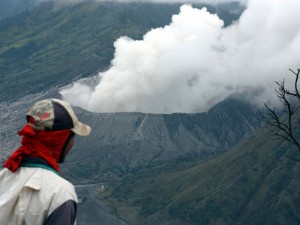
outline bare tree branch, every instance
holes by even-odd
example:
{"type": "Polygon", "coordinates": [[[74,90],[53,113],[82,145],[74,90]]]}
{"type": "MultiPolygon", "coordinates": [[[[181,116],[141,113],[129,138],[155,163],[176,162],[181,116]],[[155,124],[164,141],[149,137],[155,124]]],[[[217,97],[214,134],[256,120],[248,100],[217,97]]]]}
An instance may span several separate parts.
{"type": "MultiPolygon", "coordinates": [[[[275,107],[272,109],[266,104],[264,104],[266,108],[266,114],[264,118],[268,129],[270,130],[272,135],[276,137],[284,140],[296,146],[300,153],[300,143],[295,136],[294,126],[293,122],[295,115],[297,111],[297,107],[293,103],[293,99],[291,98],[296,98],[298,103],[300,102],[300,96],[298,88],[298,83],[300,72],[300,68],[296,72],[290,69],[289,70],[295,75],[294,90],[292,91],[288,90],[285,85],[285,79],[280,83],[276,81],[277,86],[275,90],[278,100],[283,104],[284,110],[284,116],[282,117],[277,113],[275,107]]],[[[296,161],[300,161],[296,159],[292,159],[296,161]]],[[[292,157],[287,157],[290,158],[292,157]]]]}
{"type": "Polygon", "coordinates": [[[286,94],[292,96],[296,97],[300,102],[300,96],[298,88],[298,82],[300,73],[300,69],[297,69],[297,72],[296,72],[291,69],[288,70],[290,71],[296,76],[294,86],[295,91],[294,93],[290,92],[287,90],[286,89],[286,94]]]}

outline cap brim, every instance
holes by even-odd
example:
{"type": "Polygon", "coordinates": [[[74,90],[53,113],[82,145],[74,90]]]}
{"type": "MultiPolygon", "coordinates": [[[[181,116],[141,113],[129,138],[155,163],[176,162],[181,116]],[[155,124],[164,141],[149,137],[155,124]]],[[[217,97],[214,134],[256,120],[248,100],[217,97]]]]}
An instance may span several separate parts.
{"type": "Polygon", "coordinates": [[[78,121],[78,122],[74,128],[72,129],[71,130],[76,134],[80,136],[87,136],[89,135],[91,131],[91,127],[85,124],[78,121]]]}

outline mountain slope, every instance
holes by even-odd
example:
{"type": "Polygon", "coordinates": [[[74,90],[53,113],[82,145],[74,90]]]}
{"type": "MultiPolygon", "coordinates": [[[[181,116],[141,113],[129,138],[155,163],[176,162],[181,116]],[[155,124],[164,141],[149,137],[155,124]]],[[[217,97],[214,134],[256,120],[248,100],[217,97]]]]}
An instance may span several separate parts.
{"type": "MultiPolygon", "coordinates": [[[[0,90],[6,90],[1,93],[0,101],[15,100],[28,94],[36,93],[54,86],[65,85],[75,79],[87,76],[99,70],[103,70],[108,67],[113,56],[114,51],[113,42],[118,38],[125,35],[135,39],[141,39],[146,32],[153,28],[164,26],[170,23],[172,15],[178,13],[180,4],[172,4],[134,3],[127,4],[107,2],[85,1],[74,4],[61,5],[51,1],[47,1],[30,11],[25,12],[15,17],[0,21],[0,90]]],[[[238,15],[213,7],[207,6],[210,11],[219,13],[227,25],[239,17],[238,15]]]]}
{"type": "MultiPolygon", "coordinates": [[[[129,183],[121,184],[125,187],[116,191],[121,202],[124,196],[128,196],[129,202],[138,203],[142,210],[138,212],[144,221],[156,220],[155,216],[147,217],[157,211],[156,204],[160,207],[160,211],[166,208],[166,203],[176,191],[184,193],[185,187],[190,186],[192,181],[197,181],[197,176],[192,177],[192,171],[203,171],[196,166],[202,158],[201,164],[227,151],[233,146],[238,145],[259,130],[262,125],[260,112],[254,107],[238,99],[232,98],[218,104],[206,113],[186,114],[165,114],[121,113],[99,114],[91,113],[75,107],[75,109],[81,120],[92,126],[92,134],[87,138],[76,137],[76,143],[65,163],[61,165],[62,174],[76,185],[76,189],[80,199],[78,219],[79,224],[97,225],[100,217],[108,225],[118,225],[133,224],[124,222],[123,219],[129,219],[120,214],[120,207],[117,215],[111,205],[96,197],[106,197],[123,176],[129,183]],[[135,187],[142,190],[147,190],[148,194],[135,190],[135,187]],[[165,190],[159,189],[163,182],[168,182],[164,186],[165,190]],[[135,196],[127,195],[128,191],[136,192],[135,196]],[[137,177],[126,177],[130,174],[138,173],[137,177]],[[152,167],[156,168],[147,172],[140,172],[152,167]],[[181,182],[182,178],[189,178],[189,181],[181,182]],[[141,196],[150,196],[150,198],[141,198],[141,196]],[[103,191],[103,186],[109,187],[103,191]],[[132,188],[130,184],[137,184],[132,188]],[[184,189],[180,188],[182,182],[184,189]],[[155,176],[160,180],[154,180],[155,176]],[[137,182],[141,178],[141,183],[137,182]]],[[[0,118],[2,126],[0,127],[1,145],[0,160],[4,161],[12,150],[19,146],[20,139],[17,135],[17,131],[25,124],[25,112],[32,104],[40,99],[56,97],[58,89],[35,95],[30,95],[14,103],[0,103],[1,114],[0,118]]],[[[123,211],[127,216],[135,215],[136,208],[126,203],[123,211]]],[[[218,177],[232,165],[230,160],[223,168],[219,168],[216,172],[218,177]]],[[[205,177],[210,176],[211,172],[209,168],[199,175],[205,177]]],[[[171,212],[176,212],[177,204],[170,208],[171,212]]],[[[182,198],[178,194],[176,201],[181,202],[182,198]]],[[[124,204],[117,202],[116,206],[124,204]]],[[[195,212],[189,209],[191,215],[195,212]]]]}
{"type": "Polygon", "coordinates": [[[121,177],[130,172],[132,172],[151,165],[163,162],[171,162],[192,161],[198,158],[209,158],[224,152],[247,138],[259,130],[262,125],[261,119],[262,115],[258,109],[240,100],[232,98],[228,99],[214,107],[206,113],[185,114],[181,113],[175,114],[155,114],[133,113],[118,113],[98,114],[81,111],[77,109],[81,119],[92,126],[93,131],[87,140],[83,138],[78,140],[64,167],[64,173],[73,175],[72,179],[83,182],[87,179],[100,180],[113,180],[121,177]]]}
{"type": "Polygon", "coordinates": [[[298,213],[300,198],[298,191],[300,187],[299,177],[300,173],[300,164],[287,158],[286,156],[296,154],[295,148],[282,142],[272,140],[268,132],[264,130],[249,139],[242,145],[223,155],[209,161],[190,164],[177,164],[173,166],[159,167],[141,172],[135,175],[127,177],[114,191],[108,203],[113,202],[119,216],[130,224],[175,224],[188,225],[199,224],[203,225],[222,224],[250,225],[254,224],[275,225],[288,224],[293,225],[300,224],[300,217],[298,213]]]}

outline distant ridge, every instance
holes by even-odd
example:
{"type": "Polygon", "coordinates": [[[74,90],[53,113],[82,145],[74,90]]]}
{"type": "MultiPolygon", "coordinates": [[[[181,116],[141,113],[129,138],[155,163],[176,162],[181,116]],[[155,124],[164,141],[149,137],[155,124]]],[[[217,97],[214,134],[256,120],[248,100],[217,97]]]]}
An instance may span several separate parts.
{"type": "Polygon", "coordinates": [[[42,0],[1,0],[0,15],[0,20],[17,15],[27,10],[33,9],[35,7],[39,5],[42,0]]]}

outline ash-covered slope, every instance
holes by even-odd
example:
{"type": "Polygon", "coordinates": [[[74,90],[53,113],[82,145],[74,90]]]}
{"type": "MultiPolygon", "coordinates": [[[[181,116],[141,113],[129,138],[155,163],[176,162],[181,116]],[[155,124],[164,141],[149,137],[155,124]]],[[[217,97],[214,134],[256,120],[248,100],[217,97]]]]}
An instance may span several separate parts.
{"type": "Polygon", "coordinates": [[[228,99],[214,107],[206,113],[185,114],[181,113],[171,114],[120,113],[95,114],[78,109],[77,110],[80,115],[80,119],[91,125],[93,130],[91,135],[87,138],[77,138],[77,142],[64,167],[66,175],[70,174],[71,178],[75,181],[80,182],[95,180],[100,181],[120,177],[129,172],[160,162],[189,161],[198,158],[207,158],[224,152],[247,138],[260,129],[262,125],[261,114],[258,109],[240,100],[233,99],[228,99]]]}

